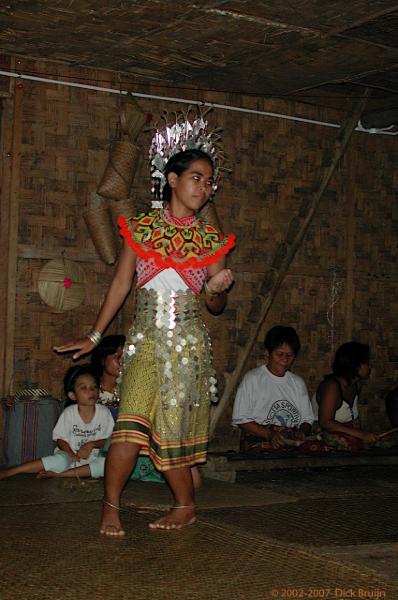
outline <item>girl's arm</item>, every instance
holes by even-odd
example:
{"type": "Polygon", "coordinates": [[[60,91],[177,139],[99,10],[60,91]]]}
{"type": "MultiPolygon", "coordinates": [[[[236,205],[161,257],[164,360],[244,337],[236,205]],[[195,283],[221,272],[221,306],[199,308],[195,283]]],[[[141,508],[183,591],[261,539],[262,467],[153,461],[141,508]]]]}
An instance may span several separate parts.
{"type": "Polygon", "coordinates": [[[57,445],[59,449],[65,452],[73,458],[77,459],[77,456],[73,451],[70,446],[65,440],[61,439],[57,439],[56,442],[57,445]]]}
{"type": "MultiPolygon", "coordinates": [[[[129,246],[125,239],[114,276],[96,320],[93,329],[102,334],[105,330],[123,303],[131,288],[133,278],[136,264],[136,256],[129,246]]],[[[86,335],[76,341],[55,347],[54,350],[61,353],[75,350],[79,350],[73,356],[73,360],[92,351],[95,345],[86,335]]]]}
{"type": "Polygon", "coordinates": [[[335,415],[341,401],[341,397],[339,388],[337,382],[327,382],[320,391],[319,410],[319,423],[322,428],[331,433],[342,433],[369,443],[377,441],[378,437],[377,434],[375,434],[355,428],[347,424],[340,423],[335,420],[335,415]]]}
{"type": "Polygon", "coordinates": [[[232,285],[234,278],[231,270],[226,268],[226,260],[224,256],[220,261],[208,267],[208,279],[204,287],[206,305],[209,311],[214,314],[220,314],[226,305],[226,290],[232,285]]]}
{"type": "Polygon", "coordinates": [[[76,454],[79,459],[85,459],[89,457],[93,449],[100,448],[102,448],[105,444],[107,440],[107,438],[106,438],[98,440],[92,441],[86,443],[81,446],[76,454]]]}

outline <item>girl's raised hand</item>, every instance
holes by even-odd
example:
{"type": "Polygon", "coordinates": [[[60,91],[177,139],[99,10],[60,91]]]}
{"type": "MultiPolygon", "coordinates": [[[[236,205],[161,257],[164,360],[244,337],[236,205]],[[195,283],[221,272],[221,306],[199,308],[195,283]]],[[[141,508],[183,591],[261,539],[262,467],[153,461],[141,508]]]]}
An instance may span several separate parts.
{"type": "Polygon", "coordinates": [[[53,347],[53,350],[58,353],[71,352],[75,350],[79,350],[71,357],[75,360],[81,356],[89,353],[93,350],[96,345],[86,336],[73,342],[68,343],[60,346],[53,347]]]}
{"type": "Polygon", "coordinates": [[[232,285],[234,278],[231,269],[223,269],[217,273],[210,278],[207,283],[210,290],[216,293],[221,293],[228,289],[232,285]]]}

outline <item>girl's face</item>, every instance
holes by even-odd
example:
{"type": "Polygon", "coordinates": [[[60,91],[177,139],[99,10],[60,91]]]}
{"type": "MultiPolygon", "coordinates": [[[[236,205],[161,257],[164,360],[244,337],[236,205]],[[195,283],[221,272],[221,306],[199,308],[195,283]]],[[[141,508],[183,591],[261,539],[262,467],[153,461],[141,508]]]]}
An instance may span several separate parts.
{"type": "Polygon", "coordinates": [[[172,213],[175,217],[180,218],[191,215],[202,207],[209,198],[213,190],[213,169],[210,162],[204,159],[200,159],[193,162],[184,172],[179,175],[172,172],[168,174],[168,182],[172,191],[171,207],[172,213]]]}
{"type": "Polygon", "coordinates": [[[104,360],[104,371],[109,375],[116,378],[119,374],[121,363],[121,359],[123,352],[123,348],[119,347],[115,353],[107,355],[104,360]]]}
{"type": "Polygon", "coordinates": [[[70,398],[75,401],[76,401],[79,406],[91,406],[95,405],[98,400],[99,394],[99,388],[97,384],[96,380],[92,375],[88,374],[84,374],[77,377],[74,383],[74,391],[69,393],[70,398]]]}
{"type": "Polygon", "coordinates": [[[369,364],[368,363],[365,363],[361,364],[357,371],[357,374],[360,379],[368,379],[370,375],[371,369],[369,364]]]}
{"type": "Polygon", "coordinates": [[[286,373],[291,367],[295,359],[295,355],[292,349],[288,344],[285,343],[268,353],[269,355],[267,366],[272,373],[277,376],[283,377],[286,373]]]}

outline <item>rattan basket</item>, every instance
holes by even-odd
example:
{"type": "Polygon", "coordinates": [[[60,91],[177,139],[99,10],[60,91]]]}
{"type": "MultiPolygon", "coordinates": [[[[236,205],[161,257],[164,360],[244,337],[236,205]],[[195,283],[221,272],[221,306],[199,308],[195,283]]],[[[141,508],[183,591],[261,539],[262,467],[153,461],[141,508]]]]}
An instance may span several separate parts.
{"type": "Polygon", "coordinates": [[[130,187],[136,171],[138,167],[141,150],[139,147],[126,140],[122,140],[113,142],[110,150],[109,161],[104,174],[97,191],[101,196],[115,200],[123,200],[129,196],[130,187]]]}
{"type": "Polygon", "coordinates": [[[67,259],[57,259],[47,262],[40,272],[38,280],[38,291],[42,300],[57,311],[61,312],[77,308],[83,301],[85,297],[86,277],[83,268],[75,262],[67,259]]]}
{"type": "Polygon", "coordinates": [[[120,201],[110,200],[109,204],[113,222],[115,226],[117,226],[118,218],[121,216],[129,217],[133,216],[136,210],[137,204],[136,200],[132,196],[120,201]]]}
{"type": "Polygon", "coordinates": [[[203,206],[199,212],[200,215],[204,216],[209,223],[218,230],[222,232],[222,229],[217,213],[215,206],[213,202],[209,201],[203,206]]]}
{"type": "Polygon", "coordinates": [[[121,131],[126,134],[131,142],[135,142],[146,122],[146,115],[132,95],[129,95],[126,101],[123,105],[120,114],[120,121],[121,131]]]}
{"type": "Polygon", "coordinates": [[[112,221],[111,213],[107,204],[103,203],[101,206],[87,210],[83,215],[87,227],[95,248],[102,261],[109,265],[113,265],[117,259],[118,248],[116,231],[112,221]]]}

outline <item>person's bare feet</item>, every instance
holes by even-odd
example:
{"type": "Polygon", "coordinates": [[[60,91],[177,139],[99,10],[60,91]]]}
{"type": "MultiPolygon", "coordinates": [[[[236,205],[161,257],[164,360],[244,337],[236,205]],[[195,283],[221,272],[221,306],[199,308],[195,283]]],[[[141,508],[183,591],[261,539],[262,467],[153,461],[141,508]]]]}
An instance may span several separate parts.
{"type": "Polygon", "coordinates": [[[101,534],[110,537],[120,537],[125,535],[125,531],[122,527],[119,514],[120,508],[117,506],[104,500],[103,504],[100,531],[101,534]]]}
{"type": "Polygon", "coordinates": [[[58,473],[53,471],[49,471],[41,470],[43,471],[39,471],[36,476],[36,479],[43,479],[50,478],[54,478],[58,476],[58,473]]]}
{"type": "Polygon", "coordinates": [[[171,530],[180,529],[186,526],[194,524],[196,522],[195,509],[195,505],[190,506],[175,506],[164,516],[149,524],[149,528],[152,529],[171,530]]]}

